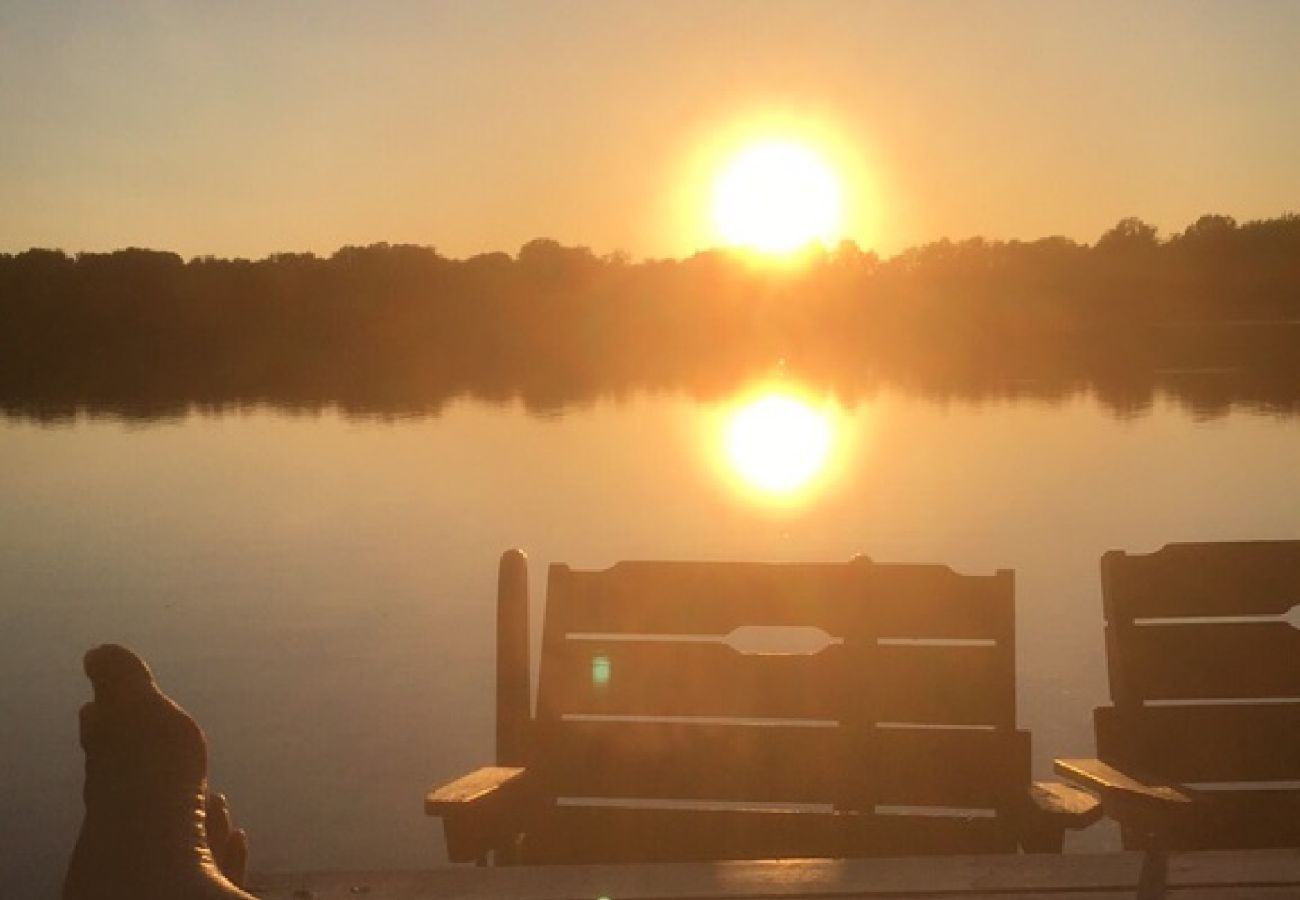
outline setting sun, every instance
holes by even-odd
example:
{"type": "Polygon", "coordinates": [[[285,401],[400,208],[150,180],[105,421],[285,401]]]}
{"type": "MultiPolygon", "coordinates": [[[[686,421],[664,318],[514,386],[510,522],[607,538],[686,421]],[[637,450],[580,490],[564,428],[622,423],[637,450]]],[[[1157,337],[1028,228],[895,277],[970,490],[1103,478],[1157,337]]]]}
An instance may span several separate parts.
{"type": "Polygon", "coordinates": [[[727,462],[745,484],[769,495],[787,495],[807,485],[823,470],[830,453],[833,431],[829,417],[803,400],[787,394],[773,391],[750,401],[733,412],[725,423],[724,446],[727,462]]]}
{"type": "Polygon", "coordinates": [[[841,234],[843,212],[843,188],[839,177],[823,158],[807,146],[793,141],[770,139],[750,144],[727,163],[714,184],[713,199],[713,219],[718,233],[728,245],[771,254],[789,253],[813,242],[828,244],[841,234]]]}

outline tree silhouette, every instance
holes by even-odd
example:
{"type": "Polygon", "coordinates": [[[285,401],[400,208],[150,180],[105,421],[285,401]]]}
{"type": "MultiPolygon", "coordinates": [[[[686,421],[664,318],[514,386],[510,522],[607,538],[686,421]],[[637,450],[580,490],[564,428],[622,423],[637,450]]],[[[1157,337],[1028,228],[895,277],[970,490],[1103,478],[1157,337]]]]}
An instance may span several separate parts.
{"type": "Polygon", "coordinates": [[[1058,236],[1032,241],[940,240],[883,260],[849,242],[804,253],[795,267],[766,268],[733,251],[709,250],[684,259],[634,261],[542,238],[525,243],[516,254],[488,253],[456,261],[420,245],[345,246],[328,257],[288,252],[257,260],[193,257],[136,248],[71,256],[49,248],[0,255],[0,408],[10,415],[52,419],[88,412],[147,417],[260,403],[288,409],[333,407],[364,414],[435,414],[454,396],[522,402],[537,411],[645,390],[719,398],[782,364],[786,372],[854,400],[886,385],[938,398],[1034,397],[1051,403],[1089,389],[1121,415],[1143,409],[1159,390],[1177,397],[1197,414],[1217,414],[1237,403],[1294,415],[1300,405],[1300,216],[1239,223],[1227,216],[1207,215],[1165,240],[1138,218],[1124,218],[1089,246],[1058,236]]]}

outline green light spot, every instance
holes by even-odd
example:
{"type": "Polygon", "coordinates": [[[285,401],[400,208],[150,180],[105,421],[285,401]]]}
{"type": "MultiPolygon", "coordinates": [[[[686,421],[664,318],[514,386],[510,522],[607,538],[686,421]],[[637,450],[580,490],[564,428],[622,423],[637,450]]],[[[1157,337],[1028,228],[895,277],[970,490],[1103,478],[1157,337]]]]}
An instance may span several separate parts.
{"type": "Polygon", "coordinates": [[[610,660],[607,656],[602,655],[593,657],[592,666],[592,682],[594,686],[601,687],[608,685],[611,675],[611,664],[610,660]]]}

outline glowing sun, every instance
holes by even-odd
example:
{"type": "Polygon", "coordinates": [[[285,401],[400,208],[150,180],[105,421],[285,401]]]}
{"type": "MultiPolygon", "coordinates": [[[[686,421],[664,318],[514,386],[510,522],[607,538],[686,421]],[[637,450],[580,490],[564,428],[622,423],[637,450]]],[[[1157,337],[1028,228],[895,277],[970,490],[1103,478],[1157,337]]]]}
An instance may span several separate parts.
{"type": "Polygon", "coordinates": [[[825,467],[832,444],[833,429],[827,415],[800,399],[781,392],[770,392],[739,407],[727,420],[724,440],[725,452],[731,467],[746,484],[767,494],[778,495],[789,494],[805,486],[825,467]]]}
{"type": "Polygon", "coordinates": [[[771,254],[785,254],[816,241],[828,246],[839,234],[842,226],[843,189],[839,177],[823,158],[807,146],[793,141],[772,139],[750,144],[727,163],[715,181],[713,193],[713,220],[718,233],[728,245],[771,254]]]}

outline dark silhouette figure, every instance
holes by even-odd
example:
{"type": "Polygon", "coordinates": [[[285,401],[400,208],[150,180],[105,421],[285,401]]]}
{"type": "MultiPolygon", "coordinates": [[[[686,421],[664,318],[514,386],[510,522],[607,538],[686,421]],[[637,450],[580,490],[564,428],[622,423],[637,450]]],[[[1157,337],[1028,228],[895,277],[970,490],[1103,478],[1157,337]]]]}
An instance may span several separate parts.
{"type": "Polygon", "coordinates": [[[103,645],[86,653],[84,666],[95,696],[80,712],[81,742],[86,755],[85,816],[64,885],[64,900],[253,900],[235,884],[243,879],[247,856],[245,832],[233,828],[224,798],[207,792],[205,736],[192,718],[160,690],[146,664],[131,651],[116,645],[103,645]]]}

